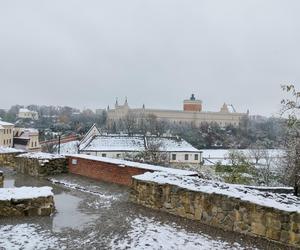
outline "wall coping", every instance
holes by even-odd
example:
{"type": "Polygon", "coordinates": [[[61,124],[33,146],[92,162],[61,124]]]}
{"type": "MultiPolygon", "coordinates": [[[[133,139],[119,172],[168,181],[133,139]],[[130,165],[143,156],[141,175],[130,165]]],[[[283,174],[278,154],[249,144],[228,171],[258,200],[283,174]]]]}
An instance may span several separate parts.
{"type": "Polygon", "coordinates": [[[277,209],[282,211],[289,212],[295,212],[300,213],[300,198],[294,196],[290,194],[278,194],[271,192],[252,189],[242,185],[224,183],[207,180],[202,179],[198,177],[184,176],[179,176],[161,172],[157,172],[151,173],[147,172],[147,173],[141,175],[133,176],[133,179],[136,180],[146,182],[150,182],[158,184],[167,184],[176,186],[185,189],[192,191],[200,192],[210,194],[217,194],[222,195],[233,198],[239,199],[246,202],[250,202],[264,207],[268,207],[277,209]]]}

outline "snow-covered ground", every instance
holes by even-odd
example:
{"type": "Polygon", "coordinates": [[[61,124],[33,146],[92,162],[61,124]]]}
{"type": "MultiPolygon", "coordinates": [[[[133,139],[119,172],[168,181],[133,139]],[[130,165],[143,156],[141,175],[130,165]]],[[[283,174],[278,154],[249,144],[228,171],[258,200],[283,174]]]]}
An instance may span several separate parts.
{"type": "Polygon", "coordinates": [[[66,247],[60,246],[59,242],[57,237],[53,236],[50,230],[45,230],[40,226],[35,224],[27,223],[21,223],[16,225],[0,225],[0,249],[14,250],[18,250],[22,249],[22,250],[45,249],[66,249],[66,247]]]}
{"type": "MultiPolygon", "coordinates": [[[[202,152],[202,156],[204,161],[204,165],[211,166],[209,165],[214,165],[218,163],[220,163],[223,165],[230,165],[229,158],[228,160],[229,153],[234,149],[204,149],[206,150],[201,150],[202,152]]],[[[275,165],[280,158],[282,157],[283,153],[283,151],[279,149],[266,149],[266,154],[268,158],[268,160],[272,162],[272,165],[275,165]]],[[[241,150],[234,150],[236,152],[241,153],[247,158],[250,162],[255,163],[254,154],[255,154],[255,150],[245,149],[241,150]]],[[[262,157],[263,153],[264,150],[260,150],[259,164],[264,164],[265,160],[263,156],[262,157]]]]}
{"type": "Polygon", "coordinates": [[[116,250],[121,249],[144,250],[162,249],[167,250],[180,249],[195,250],[204,249],[202,250],[229,249],[235,250],[242,249],[247,249],[236,242],[232,243],[227,242],[217,237],[215,238],[206,234],[200,234],[189,232],[182,228],[178,228],[175,224],[165,224],[158,222],[151,218],[139,217],[130,222],[131,228],[126,236],[120,239],[116,236],[110,241],[110,248],[116,250]]]}
{"type": "Polygon", "coordinates": [[[68,175],[57,176],[49,181],[38,179],[15,173],[8,169],[4,170],[6,176],[4,186],[23,186],[29,184],[35,186],[51,186],[53,189],[55,204],[57,211],[50,217],[7,219],[9,218],[0,218],[0,248],[9,250],[22,249],[28,250],[35,249],[39,250],[48,249],[147,249],[197,249],[201,250],[214,249],[268,249],[275,249],[274,245],[265,241],[225,232],[196,222],[145,208],[128,202],[128,188],[112,184],[91,180],[80,176],[68,175]]]}

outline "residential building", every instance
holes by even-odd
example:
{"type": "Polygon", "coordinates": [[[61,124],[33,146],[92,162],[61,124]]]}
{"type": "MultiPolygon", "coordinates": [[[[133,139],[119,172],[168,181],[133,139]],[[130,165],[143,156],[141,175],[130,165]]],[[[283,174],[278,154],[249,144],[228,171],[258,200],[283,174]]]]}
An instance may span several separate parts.
{"type": "Polygon", "coordinates": [[[14,124],[6,122],[0,120],[0,146],[7,147],[12,147],[13,145],[13,136],[14,124]]]}
{"type": "Polygon", "coordinates": [[[18,118],[24,119],[28,119],[37,120],[39,119],[38,113],[36,111],[32,111],[26,108],[21,108],[20,110],[19,108],[18,118]]]}
{"type": "Polygon", "coordinates": [[[153,150],[153,145],[155,151],[163,153],[167,156],[167,161],[171,164],[200,164],[201,160],[200,150],[197,149],[184,140],[177,137],[163,137],[136,135],[131,136],[118,134],[101,134],[95,125],[94,125],[84,137],[79,144],[79,152],[85,154],[105,157],[114,158],[125,159],[130,156],[134,156],[147,150],[153,150]]]}
{"type": "Polygon", "coordinates": [[[41,146],[39,142],[39,132],[37,129],[27,128],[15,128],[14,131],[14,135],[13,140],[14,148],[29,151],[39,151],[41,150],[41,146]]]}
{"type": "Polygon", "coordinates": [[[155,115],[158,119],[167,121],[176,124],[182,124],[198,126],[205,122],[210,123],[216,123],[223,127],[229,125],[238,126],[243,117],[247,117],[249,113],[238,113],[232,105],[228,105],[224,103],[219,112],[213,112],[203,111],[203,106],[202,101],[195,98],[193,93],[190,99],[184,100],[183,105],[183,110],[176,110],[154,109],[146,109],[144,104],[142,108],[137,108],[133,109],[129,107],[127,99],[125,101],[124,105],[119,105],[117,100],[114,109],[107,108],[108,122],[111,124],[118,121],[124,119],[128,113],[136,114],[137,118],[142,117],[149,115],[155,115]]]}

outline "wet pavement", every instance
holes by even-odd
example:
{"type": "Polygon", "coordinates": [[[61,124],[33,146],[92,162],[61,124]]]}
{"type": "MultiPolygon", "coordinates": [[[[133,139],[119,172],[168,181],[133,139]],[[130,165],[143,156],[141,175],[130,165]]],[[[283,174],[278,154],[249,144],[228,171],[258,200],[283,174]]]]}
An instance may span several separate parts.
{"type": "Polygon", "coordinates": [[[74,175],[63,175],[54,177],[50,180],[38,179],[16,173],[6,168],[0,168],[4,173],[5,178],[4,187],[37,186],[53,186],[56,212],[50,217],[11,218],[0,219],[0,249],[124,249],[233,249],[288,249],[288,248],[262,240],[222,231],[193,221],[142,207],[128,201],[129,188],[101,182],[74,175]]]}

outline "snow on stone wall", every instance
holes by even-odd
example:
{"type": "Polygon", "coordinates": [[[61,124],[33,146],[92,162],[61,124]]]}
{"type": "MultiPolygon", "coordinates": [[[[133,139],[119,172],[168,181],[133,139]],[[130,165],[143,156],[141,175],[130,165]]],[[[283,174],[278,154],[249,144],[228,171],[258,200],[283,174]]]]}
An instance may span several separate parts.
{"type": "Polygon", "coordinates": [[[300,247],[300,199],[287,194],[277,194],[249,189],[243,186],[209,181],[195,177],[177,176],[164,173],[145,173],[145,174],[133,177],[133,182],[131,196],[132,201],[150,208],[160,210],[186,218],[197,220],[205,224],[223,229],[227,231],[232,231],[253,236],[257,236],[269,239],[293,246],[300,247]]]}

